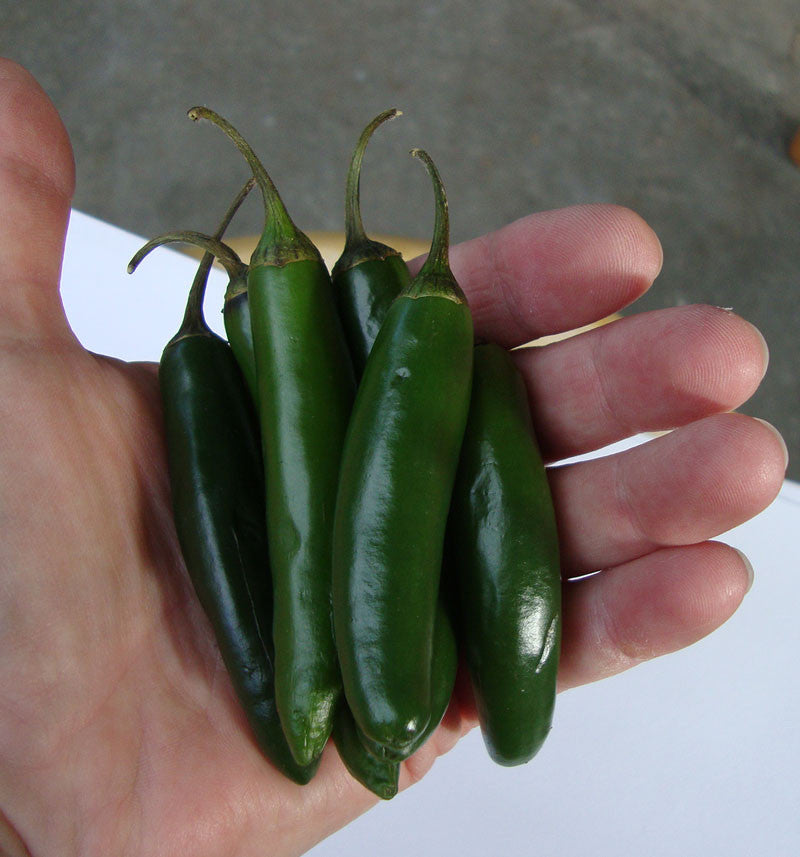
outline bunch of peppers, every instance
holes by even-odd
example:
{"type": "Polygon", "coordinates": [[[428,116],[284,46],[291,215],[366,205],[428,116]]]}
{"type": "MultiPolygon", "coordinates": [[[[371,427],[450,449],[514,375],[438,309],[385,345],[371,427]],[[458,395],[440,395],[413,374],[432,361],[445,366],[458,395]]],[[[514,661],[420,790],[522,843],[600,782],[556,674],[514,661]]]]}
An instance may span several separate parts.
{"type": "Polygon", "coordinates": [[[312,779],[330,735],[351,775],[384,799],[397,793],[400,763],[424,743],[446,714],[461,652],[470,676],[485,743],[493,759],[504,766],[525,763],[536,753],[551,728],[561,634],[558,538],[546,474],[537,446],[523,382],[508,352],[493,343],[475,341],[470,309],[448,263],[449,219],[443,183],[429,155],[415,148],[432,179],[436,208],[430,255],[412,280],[398,251],[367,238],[360,215],[359,184],[364,151],[375,129],[400,111],[387,110],[367,125],[355,148],[346,183],[346,245],[330,276],[316,247],[293,223],[271,179],[248,143],[226,120],[207,108],[195,107],[188,116],[213,122],[235,142],[253,171],[214,236],[193,232],[167,233],[147,243],[128,265],[131,272],[153,248],[169,242],[187,242],[205,249],[180,328],[164,349],[159,370],[175,523],[185,563],[256,741],[269,761],[300,785],[312,779]],[[265,228],[247,265],[221,239],[237,208],[256,184],[264,200],[265,228]],[[223,310],[227,341],[211,331],[202,316],[206,280],[215,257],[230,277],[223,310]]]}

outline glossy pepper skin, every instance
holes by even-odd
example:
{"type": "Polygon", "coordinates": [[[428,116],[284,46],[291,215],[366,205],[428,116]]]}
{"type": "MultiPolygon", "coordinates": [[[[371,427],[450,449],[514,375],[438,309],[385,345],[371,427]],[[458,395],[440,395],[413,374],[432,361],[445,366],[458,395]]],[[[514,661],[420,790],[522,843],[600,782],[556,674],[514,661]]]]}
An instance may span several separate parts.
{"type": "Polygon", "coordinates": [[[484,740],[492,759],[505,766],[526,763],[538,751],[550,730],[554,708],[561,633],[561,588],[558,537],[547,477],[536,442],[524,383],[508,352],[494,344],[479,344],[475,348],[472,396],[451,509],[448,548],[459,611],[458,631],[472,681],[484,740]]]}
{"type": "Polygon", "coordinates": [[[383,799],[390,799],[396,793],[401,762],[425,743],[441,722],[446,712],[452,695],[458,663],[458,653],[450,619],[440,599],[434,631],[434,652],[431,675],[431,715],[428,725],[418,737],[415,744],[400,756],[392,753],[382,746],[369,741],[358,727],[346,703],[342,702],[334,727],[333,736],[341,758],[352,775],[364,785],[383,799]]]}
{"type": "Polygon", "coordinates": [[[399,755],[407,751],[431,720],[431,665],[433,632],[448,508],[468,407],[472,365],[472,321],[465,297],[452,276],[447,260],[448,223],[446,202],[438,173],[426,154],[416,149],[431,174],[437,199],[434,239],[430,254],[419,274],[392,304],[368,358],[354,406],[342,460],[334,528],[333,567],[333,608],[335,632],[346,698],[357,723],[366,738],[399,755]]]}
{"type": "MultiPolygon", "coordinates": [[[[352,267],[345,269],[334,267],[332,277],[338,307],[356,373],[359,377],[363,372],[369,352],[392,302],[410,282],[409,268],[398,253],[380,258],[365,259],[352,267]]],[[[376,247],[387,247],[376,242],[376,247]]]]}
{"type": "Polygon", "coordinates": [[[440,724],[446,712],[452,696],[458,665],[458,652],[451,618],[440,593],[435,621],[433,636],[433,652],[431,666],[431,685],[430,718],[427,725],[414,741],[398,752],[370,740],[358,730],[362,743],[370,755],[398,764],[422,747],[440,724]]]}
{"type": "Polygon", "coordinates": [[[390,109],[376,116],[364,129],[355,148],[349,168],[345,196],[345,248],[331,271],[333,290],[356,375],[361,376],[372,346],[392,302],[411,281],[408,269],[399,252],[384,244],[369,239],[364,230],[360,208],[360,181],[361,167],[366,146],[375,130],[383,123],[401,114],[397,109],[390,109]]]}
{"type": "Polygon", "coordinates": [[[301,784],[309,782],[317,767],[297,765],[285,740],[276,708],[271,630],[272,598],[264,520],[264,498],[260,445],[256,416],[241,373],[229,345],[208,328],[202,315],[202,299],[212,255],[205,255],[189,297],[184,324],[163,351],[159,373],[175,524],[184,560],[199,600],[209,619],[230,678],[260,749],[284,775],[301,784]]]}
{"type": "Polygon", "coordinates": [[[265,228],[249,263],[247,289],[256,372],[257,398],[264,461],[267,498],[266,518],[274,592],[273,636],[275,651],[277,706],[287,740],[297,763],[309,764],[320,755],[329,735],[342,686],[331,622],[331,536],[340,457],[355,390],[352,366],[336,311],[329,276],[318,250],[292,222],[274,185],[251,148],[229,123],[205,107],[189,110],[190,119],[209,119],[230,137],[248,161],[265,202],[265,228]]]}

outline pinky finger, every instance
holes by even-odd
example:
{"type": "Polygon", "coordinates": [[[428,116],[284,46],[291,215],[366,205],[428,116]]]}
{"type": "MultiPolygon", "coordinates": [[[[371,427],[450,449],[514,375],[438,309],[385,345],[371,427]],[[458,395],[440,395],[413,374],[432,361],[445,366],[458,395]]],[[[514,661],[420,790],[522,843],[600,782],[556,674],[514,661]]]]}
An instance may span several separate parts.
{"type": "Polygon", "coordinates": [[[663,549],[583,579],[564,583],[563,638],[559,682],[559,691],[595,681],[626,670],[642,662],[683,648],[706,636],[725,622],[739,606],[751,583],[750,565],[737,550],[718,542],[705,542],[700,544],[663,549]]]}

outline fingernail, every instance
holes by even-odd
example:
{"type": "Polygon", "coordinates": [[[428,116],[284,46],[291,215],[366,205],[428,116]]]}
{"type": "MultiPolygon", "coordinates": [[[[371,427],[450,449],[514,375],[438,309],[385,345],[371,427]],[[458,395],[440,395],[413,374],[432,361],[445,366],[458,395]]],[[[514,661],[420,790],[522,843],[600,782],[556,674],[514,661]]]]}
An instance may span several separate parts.
{"type": "Polygon", "coordinates": [[[778,440],[782,448],[784,457],[784,471],[788,467],[789,457],[788,449],[785,441],[780,432],[772,424],[761,418],[755,418],[766,427],[771,430],[778,440]]]}
{"type": "Polygon", "coordinates": [[[748,576],[748,581],[745,593],[749,592],[753,584],[754,578],[754,570],[752,565],[747,556],[742,551],[735,549],[742,561],[746,569],[748,576]]]}

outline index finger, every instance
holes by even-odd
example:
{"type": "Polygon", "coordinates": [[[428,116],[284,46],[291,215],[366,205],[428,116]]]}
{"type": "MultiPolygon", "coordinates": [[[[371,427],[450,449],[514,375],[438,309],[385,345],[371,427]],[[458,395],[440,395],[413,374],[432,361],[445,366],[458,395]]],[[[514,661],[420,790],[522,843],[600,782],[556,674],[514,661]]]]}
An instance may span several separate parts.
{"type": "MultiPolygon", "coordinates": [[[[566,331],[595,322],[629,305],[648,290],[661,269],[663,254],[658,237],[641,217],[629,209],[616,205],[596,204],[571,207],[529,215],[487,235],[451,247],[450,266],[470,302],[477,335],[507,347],[515,347],[542,336],[566,331]]],[[[421,264],[420,259],[409,263],[413,274],[421,264]]]]}

